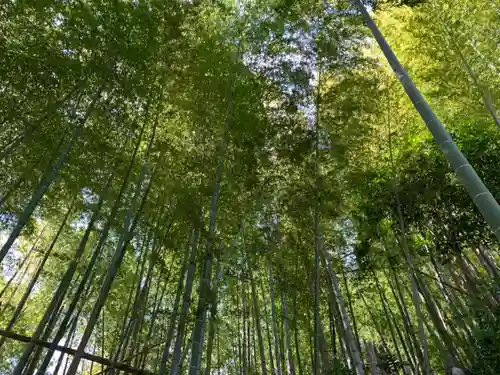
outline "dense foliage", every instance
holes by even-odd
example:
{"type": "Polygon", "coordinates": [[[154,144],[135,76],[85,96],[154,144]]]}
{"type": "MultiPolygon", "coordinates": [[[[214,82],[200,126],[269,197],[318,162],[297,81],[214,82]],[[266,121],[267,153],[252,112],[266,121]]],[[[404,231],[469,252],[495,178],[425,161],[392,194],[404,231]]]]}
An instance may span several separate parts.
{"type": "Polygon", "coordinates": [[[0,4],[0,364],[0,374],[155,374],[324,375],[357,374],[451,374],[452,368],[470,368],[474,374],[500,374],[500,274],[495,217],[500,220],[500,175],[500,121],[496,106],[500,93],[499,39],[500,9],[494,0],[378,1],[364,3],[390,46],[489,191],[463,177],[472,176],[466,163],[453,171],[454,150],[440,142],[410,91],[404,74],[390,66],[372,35],[374,28],[360,0],[187,1],[175,0],[7,0],[0,4]]]}

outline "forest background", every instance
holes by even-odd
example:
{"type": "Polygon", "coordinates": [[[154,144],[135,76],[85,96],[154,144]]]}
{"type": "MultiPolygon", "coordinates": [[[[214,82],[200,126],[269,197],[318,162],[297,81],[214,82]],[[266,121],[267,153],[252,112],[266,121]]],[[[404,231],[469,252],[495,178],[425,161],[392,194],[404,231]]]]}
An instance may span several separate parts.
{"type": "Polygon", "coordinates": [[[500,374],[500,331],[498,245],[500,182],[500,119],[496,108],[500,92],[500,5],[497,0],[380,0],[376,2],[301,0],[192,1],[170,0],[7,0],[0,4],[0,311],[0,374],[202,374],[276,375],[331,374],[444,374],[454,367],[469,368],[475,374],[500,374]],[[390,46],[429,104],[425,104],[387,50],[390,46]],[[385,57],[372,33],[379,29],[387,40],[385,57]],[[446,137],[435,137],[442,122],[459,149],[446,137]],[[460,160],[459,148],[477,174],[460,160]]]}

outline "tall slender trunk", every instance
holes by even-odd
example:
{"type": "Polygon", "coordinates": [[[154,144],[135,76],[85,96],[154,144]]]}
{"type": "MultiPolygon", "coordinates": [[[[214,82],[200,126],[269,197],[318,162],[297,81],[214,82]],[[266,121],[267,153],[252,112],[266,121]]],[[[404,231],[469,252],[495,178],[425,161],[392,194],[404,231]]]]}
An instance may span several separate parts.
{"type": "Polygon", "coordinates": [[[272,328],[274,339],[274,348],[276,363],[276,374],[281,375],[281,356],[279,348],[278,333],[277,320],[277,316],[275,300],[274,285],[273,275],[272,268],[272,262],[270,258],[268,262],[269,288],[271,301],[272,321],[272,328]]]}
{"type": "Polygon", "coordinates": [[[360,352],[356,343],[354,334],[350,325],[349,318],[337,279],[334,272],[328,255],[322,246],[321,250],[326,263],[331,285],[335,296],[342,322],[342,326],[345,334],[345,338],[354,363],[353,364],[357,375],[364,375],[364,366],[362,361],[360,352]]]}
{"type": "MultiPolygon", "coordinates": [[[[70,331],[69,329],[67,340],[66,338],[65,346],[70,347],[72,346],[72,344],[74,337],[76,333],[76,329],[78,321],[79,320],[75,317],[70,325],[70,331]]],[[[59,374],[59,371],[61,367],[64,357],[66,356],[66,365],[65,363],[63,374],[67,373],[66,372],[66,367],[68,364],[69,355],[64,355],[63,353],[60,353],[55,369],[53,374],[55,375],[59,374]]]]}
{"type": "Polygon", "coordinates": [[[380,297],[380,301],[382,302],[382,308],[384,309],[384,313],[387,319],[389,326],[392,341],[396,350],[396,354],[400,363],[403,364],[404,362],[403,357],[399,348],[398,342],[396,338],[396,334],[397,334],[402,346],[406,356],[406,359],[412,368],[416,369],[413,359],[409,352],[402,334],[401,333],[398,326],[396,317],[395,317],[385,294],[378,280],[374,274],[376,282],[377,290],[380,297]]]}
{"type": "Polygon", "coordinates": [[[219,285],[221,281],[223,273],[223,269],[219,261],[216,270],[216,278],[214,282],[212,287],[213,293],[212,297],[210,314],[209,329],[209,335],[207,347],[206,365],[204,375],[210,375],[212,359],[213,345],[215,336],[218,332],[217,313],[218,295],[218,291],[219,285]]]}
{"type": "MultiPolygon", "coordinates": [[[[342,316],[341,316],[338,303],[337,303],[333,288],[330,288],[330,292],[328,293],[329,303],[333,310],[333,314],[335,317],[334,321],[336,325],[336,329],[338,333],[339,339],[339,344],[341,352],[341,355],[348,369],[352,371],[354,368],[354,359],[350,350],[347,343],[346,334],[343,324],[342,316]]],[[[325,268],[327,267],[325,261],[325,268]]]]}
{"type": "Polygon", "coordinates": [[[314,332],[312,327],[311,326],[311,321],[315,320],[311,317],[311,313],[312,312],[308,311],[307,322],[308,328],[309,348],[309,352],[311,368],[311,372],[313,372],[315,367],[315,363],[314,346],[313,342],[314,340],[314,332]]]}
{"type": "Polygon", "coordinates": [[[422,370],[424,375],[429,375],[433,373],[431,367],[429,357],[429,351],[428,346],[427,337],[425,333],[423,322],[424,318],[420,306],[420,299],[417,288],[417,285],[412,271],[410,271],[409,277],[411,285],[411,294],[413,302],[415,309],[418,327],[419,336],[420,344],[422,347],[423,360],[422,365],[422,370]]]}
{"type": "MultiPolygon", "coordinates": [[[[135,352],[133,366],[137,368],[143,368],[147,357],[153,348],[160,347],[162,334],[160,329],[158,343],[152,346],[147,346],[151,339],[151,335],[156,322],[157,324],[158,311],[165,295],[166,287],[172,273],[172,269],[174,264],[175,258],[172,257],[170,264],[166,272],[160,268],[159,273],[156,279],[154,267],[152,270],[148,282],[147,278],[144,294],[142,311],[139,315],[139,320],[133,341],[137,344],[134,347],[135,352]],[[152,292],[155,278],[156,280],[156,284],[154,288],[155,292],[151,302],[151,306],[148,306],[149,296],[152,292]],[[138,340],[137,335],[145,329],[144,340],[138,340]],[[164,280],[161,276],[166,276],[164,280]]],[[[158,246],[153,252],[152,260],[156,266],[157,260],[163,255],[159,249],[161,245],[158,246]]]]}
{"type": "Polygon", "coordinates": [[[470,295],[477,299],[478,305],[483,305],[490,310],[492,315],[493,315],[497,305],[498,305],[497,301],[480,279],[477,278],[474,271],[471,269],[471,265],[467,258],[465,253],[461,252],[463,253],[457,255],[457,262],[462,273],[464,277],[466,287],[470,295]]]}
{"type": "Polygon", "coordinates": [[[253,268],[252,262],[249,262],[248,268],[251,285],[251,289],[253,305],[255,314],[255,320],[258,340],[259,352],[260,353],[261,371],[262,375],[267,375],[266,359],[265,354],[265,349],[261,329],[260,311],[254,277],[252,268],[253,268]]]}
{"type": "Polygon", "coordinates": [[[193,334],[191,352],[191,359],[189,367],[189,375],[200,375],[201,371],[201,364],[206,320],[210,291],[211,293],[210,283],[212,272],[212,262],[213,256],[210,250],[207,248],[204,265],[202,271],[202,276],[200,282],[198,304],[196,315],[195,325],[193,329],[193,334]]]}
{"type": "Polygon", "coordinates": [[[65,162],[73,145],[80,135],[102,92],[103,86],[101,86],[98,90],[81,121],[76,125],[74,131],[66,145],[62,149],[58,159],[52,167],[44,174],[30,200],[20,215],[16,224],[0,251],[0,262],[2,261],[15,241],[18,237],[45,193],[56,178],[59,171],[65,162]]]}
{"type": "Polygon", "coordinates": [[[451,369],[446,368],[447,362],[449,355],[445,346],[442,342],[435,330],[434,327],[431,327],[432,322],[431,322],[427,320],[424,321],[426,329],[439,352],[443,361],[445,364],[445,371],[451,371],[451,369]]]}
{"type": "MultiPolygon", "coordinates": [[[[73,208],[74,203],[75,199],[73,199],[71,204],[64,217],[59,227],[57,232],[39,264],[36,271],[31,280],[25,292],[21,298],[14,311],[5,330],[10,332],[22,312],[27,301],[29,297],[32,292],[34,287],[37,282],[40,275],[57,241],[65,226],[69,216],[73,208]]],[[[0,339],[0,351],[7,337],[3,336],[0,339]]]]}
{"type": "MultiPolygon", "coordinates": [[[[158,122],[158,117],[154,123],[151,136],[148,142],[147,149],[145,155],[145,160],[140,170],[138,179],[133,194],[131,203],[124,218],[122,230],[116,246],[97,299],[93,307],[88,321],[75,354],[68,370],[69,375],[75,375],[77,370],[86,346],[97,322],[98,318],[107,298],[114,280],[123,260],[127,248],[133,237],[136,228],[140,219],[154,179],[154,172],[150,174],[149,179],[146,183],[146,187],[143,186],[149,169],[150,157],[158,122]],[[142,198],[140,197],[143,190],[142,198]]],[[[143,135],[147,121],[144,121],[133,155],[132,159],[118,197],[113,208],[117,210],[121,196],[125,189],[143,135]]]]}
{"type": "Polygon", "coordinates": [[[320,190],[320,169],[319,148],[320,104],[320,90],[322,83],[322,70],[319,66],[317,76],[318,81],[314,98],[314,103],[316,112],[314,130],[314,176],[315,178],[313,207],[314,211],[314,268],[314,288],[313,292],[314,302],[314,342],[313,353],[314,357],[313,366],[313,375],[320,375],[321,370],[320,365],[320,339],[319,334],[320,326],[319,306],[320,290],[319,286],[320,260],[321,233],[319,227],[320,223],[319,210],[320,203],[319,198],[320,190]]]}
{"type": "Polygon", "coordinates": [[[281,370],[282,374],[287,374],[285,352],[285,346],[284,329],[283,325],[284,321],[283,316],[282,306],[281,305],[281,310],[279,315],[278,316],[282,318],[280,319],[279,320],[279,331],[278,329],[279,335],[279,342],[280,346],[281,362],[282,367],[281,370]]]}
{"type": "Polygon", "coordinates": [[[495,263],[488,255],[484,250],[482,246],[480,246],[476,249],[475,253],[477,256],[479,260],[491,278],[494,278],[497,283],[500,284],[500,273],[498,268],[495,263]]]}
{"type": "Polygon", "coordinates": [[[381,372],[379,366],[378,368],[378,363],[376,355],[374,346],[372,342],[367,342],[366,345],[366,349],[367,353],[368,361],[370,365],[370,371],[371,375],[380,375],[381,372]]]}
{"type": "MultiPolygon", "coordinates": [[[[370,317],[371,322],[373,325],[382,345],[386,351],[387,352],[389,352],[389,348],[386,341],[379,323],[378,321],[371,311],[372,309],[368,304],[363,294],[361,294],[361,298],[365,307],[365,309],[370,317]]],[[[366,349],[366,344],[365,347],[366,349]]]]}
{"type": "MultiPolygon", "coordinates": [[[[38,370],[37,375],[44,375],[49,364],[54,353],[55,346],[63,337],[69,325],[70,320],[81,298],[91,286],[95,269],[94,267],[101,252],[101,248],[97,246],[94,251],[83,276],[73,296],[69,306],[52,342],[51,346],[46,353],[43,361],[38,370]]],[[[27,373],[29,374],[33,372],[38,360],[38,356],[41,352],[37,352],[27,373]]],[[[44,333],[45,338],[48,338],[52,329],[48,327],[47,328],[44,333]]],[[[55,313],[51,318],[55,324],[55,313]]]]}
{"type": "Polygon", "coordinates": [[[190,350],[192,341],[193,340],[194,330],[191,330],[191,334],[189,338],[190,339],[187,339],[183,346],[183,348],[179,363],[179,373],[184,373],[184,362],[190,350]]]}
{"type": "Polygon", "coordinates": [[[458,275],[455,268],[452,264],[448,263],[444,268],[446,277],[453,279],[454,288],[449,289],[450,293],[455,293],[455,291],[460,291],[460,295],[455,294],[455,300],[460,301],[460,303],[464,304],[464,311],[467,311],[467,314],[471,314],[477,306],[473,306],[477,304],[477,296],[471,296],[466,289],[465,282],[463,278],[458,275]],[[463,296],[467,296],[467,298],[463,298],[463,296]]]}
{"type": "MultiPolygon", "coordinates": [[[[252,333],[252,344],[253,360],[253,364],[254,372],[257,371],[257,366],[258,368],[257,361],[257,357],[258,353],[257,346],[258,346],[257,341],[257,327],[255,317],[255,309],[253,305],[252,306],[252,328],[253,326],[252,333]]],[[[260,353],[259,355],[259,360],[260,358],[260,353]]],[[[260,364],[262,367],[262,362],[260,364]]]]}
{"type": "Polygon", "coordinates": [[[349,311],[351,322],[352,320],[352,326],[354,335],[359,352],[361,353],[361,345],[360,343],[358,331],[356,323],[356,319],[353,308],[351,295],[347,281],[347,278],[344,269],[343,265],[339,268],[341,268],[342,279],[346,293],[349,311]]]}
{"type": "Polygon", "coordinates": [[[294,342],[296,354],[299,375],[303,375],[303,370],[301,360],[300,350],[300,346],[298,336],[298,320],[296,306],[296,295],[294,292],[293,305],[293,324],[294,338],[294,342]]]}
{"type": "Polygon", "coordinates": [[[440,291],[444,297],[446,303],[451,310],[451,324],[449,324],[450,329],[454,332],[457,339],[463,342],[463,349],[467,351],[467,357],[472,358],[476,356],[472,336],[467,317],[460,312],[457,306],[455,299],[451,297],[450,293],[443,283],[443,280],[436,262],[433,256],[431,254],[431,261],[433,265],[436,277],[436,283],[440,291]],[[459,328],[461,332],[458,331],[459,328]]]}
{"type": "MultiPolygon", "coordinates": [[[[200,283],[198,304],[191,351],[191,359],[188,375],[200,375],[203,344],[203,338],[206,320],[207,301],[210,290],[210,283],[212,267],[213,247],[213,243],[215,239],[215,225],[216,221],[217,205],[220,193],[222,176],[224,168],[224,162],[228,139],[229,129],[231,124],[231,120],[233,104],[233,82],[230,82],[224,125],[223,134],[219,147],[217,165],[215,175],[209,218],[208,235],[203,269],[204,271],[200,283]]],[[[237,57],[239,59],[241,45],[238,42],[237,57]]]]}
{"type": "Polygon", "coordinates": [[[473,321],[470,313],[467,309],[462,303],[462,301],[458,298],[451,292],[452,288],[446,283],[444,277],[442,267],[440,267],[434,256],[431,253],[431,262],[433,266],[437,284],[444,296],[446,301],[451,308],[458,319],[456,319],[456,324],[460,325],[465,331],[469,331],[473,326],[473,321]]]}
{"type": "Polygon", "coordinates": [[[249,374],[248,368],[249,366],[247,352],[248,348],[247,347],[247,316],[246,293],[246,286],[244,282],[242,282],[242,292],[241,290],[242,305],[241,309],[242,313],[242,329],[243,333],[242,340],[242,351],[241,355],[242,361],[242,374],[245,375],[249,374]]]}
{"type": "MultiPolygon", "coordinates": [[[[101,193],[97,204],[83,236],[80,241],[76,252],[57,288],[52,298],[48,308],[47,308],[32,337],[34,339],[39,339],[45,330],[45,326],[51,317],[54,311],[58,310],[67,292],[77,268],[78,263],[84,252],[92,230],[99,216],[102,205],[106,196],[112,180],[111,174],[101,193]]],[[[101,234],[97,248],[101,248],[104,244],[107,238],[109,230],[111,226],[111,222],[116,215],[119,207],[119,201],[125,190],[131,170],[133,166],[142,135],[142,130],[141,135],[135,148],[133,156],[117,198],[101,234]]],[[[34,343],[30,341],[26,346],[24,351],[14,371],[13,375],[21,375],[34,348],[34,343]]]]}
{"type": "Polygon", "coordinates": [[[491,193],[474,170],[430,107],[411,79],[406,71],[400,63],[396,56],[365,8],[361,0],[350,0],[361,14],[365,22],[375,38],[386,58],[410,99],[436,141],[447,158],[459,179],[463,182],[466,189],[493,232],[500,241],[500,207],[491,193]]]}
{"type": "Polygon", "coordinates": [[[284,322],[284,326],[286,341],[287,353],[288,357],[289,375],[295,375],[295,368],[293,360],[292,347],[292,341],[290,331],[288,311],[287,297],[283,291],[281,295],[282,296],[283,316],[284,322]]]}
{"type": "MultiPolygon", "coordinates": [[[[141,291],[141,294],[139,302],[139,307],[136,313],[136,320],[132,334],[132,339],[130,347],[128,351],[128,356],[138,358],[140,347],[140,341],[139,336],[142,334],[146,317],[149,317],[149,312],[148,305],[150,294],[152,290],[152,281],[151,283],[152,272],[146,275],[145,283],[141,291]]],[[[152,263],[156,264],[156,260],[152,263]]],[[[153,267],[150,271],[154,271],[153,267]]]]}
{"type": "Polygon", "coordinates": [[[274,370],[273,349],[272,350],[271,335],[268,320],[268,312],[266,307],[267,305],[265,290],[263,283],[260,284],[261,288],[261,292],[263,300],[264,313],[265,319],[264,318],[265,323],[267,340],[268,348],[268,352],[270,363],[270,371],[271,375],[273,375],[275,371],[274,370]]]}
{"type": "Polygon", "coordinates": [[[255,330],[254,313],[252,304],[251,303],[248,307],[248,311],[250,316],[248,327],[249,332],[248,335],[249,361],[251,372],[255,372],[257,367],[256,364],[255,338],[255,330]]]}
{"type": "MultiPolygon", "coordinates": [[[[389,304],[387,300],[384,292],[376,275],[374,274],[376,284],[376,288],[380,298],[385,316],[386,316],[387,322],[389,326],[390,335],[394,345],[398,359],[403,364],[403,358],[399,349],[399,346],[397,342],[392,322],[395,322],[395,318],[389,304]]],[[[409,355],[407,356],[408,361],[412,361],[409,355]]]]}
{"type": "MultiPolygon", "coordinates": [[[[145,261],[144,246],[141,246],[141,250],[138,257],[137,261],[138,267],[136,267],[130,287],[128,293],[127,302],[122,317],[117,319],[116,326],[120,325],[120,329],[117,329],[116,334],[113,338],[112,351],[113,354],[112,359],[115,362],[117,362],[123,343],[126,334],[128,319],[133,300],[135,295],[137,295],[137,283],[140,278],[140,273],[142,272],[144,263],[145,261]]],[[[113,375],[114,372],[114,368],[108,367],[106,371],[113,375]]]]}
{"type": "MultiPolygon", "coordinates": [[[[392,171],[392,185],[394,197],[396,205],[396,212],[395,212],[400,233],[397,235],[394,229],[391,229],[397,242],[402,252],[404,258],[408,267],[408,277],[411,284],[411,294],[416,313],[417,320],[418,324],[420,343],[423,349],[423,355],[422,370],[424,375],[432,374],[432,371],[429,359],[427,339],[423,325],[423,316],[420,307],[420,297],[419,297],[412,251],[408,243],[407,238],[406,225],[403,217],[399,195],[398,186],[398,172],[394,163],[392,141],[392,131],[388,120],[388,135],[390,163],[392,171]]],[[[420,94],[417,89],[418,94],[420,94]]]]}
{"type": "MultiPolygon", "coordinates": [[[[354,365],[353,367],[353,362],[352,357],[346,343],[345,336],[345,335],[342,330],[339,330],[340,334],[339,339],[339,343],[342,356],[343,360],[344,358],[344,362],[349,370],[349,371],[353,371],[354,365]]],[[[340,328],[343,325],[339,324],[340,328]]]]}
{"type": "Polygon", "coordinates": [[[216,338],[217,344],[217,375],[220,375],[221,369],[222,365],[221,367],[220,352],[220,338],[219,331],[217,331],[217,340],[216,338]]]}
{"type": "Polygon", "coordinates": [[[328,305],[329,311],[329,320],[330,338],[332,349],[332,359],[334,362],[337,358],[337,353],[336,334],[336,328],[335,330],[336,319],[334,315],[334,310],[332,305],[333,305],[331,301],[330,300],[328,305]]]}
{"type": "MultiPolygon", "coordinates": [[[[391,286],[391,290],[394,298],[401,314],[403,318],[403,323],[405,331],[407,337],[407,341],[411,346],[415,360],[415,365],[420,364],[423,368],[422,364],[424,363],[424,356],[420,346],[414,328],[412,324],[405,300],[401,288],[401,286],[393,268],[391,266],[390,271],[389,279],[391,286]]],[[[400,338],[402,342],[405,341],[400,338]]]]}
{"type": "MultiPolygon", "coordinates": [[[[193,283],[196,266],[196,255],[199,239],[199,229],[195,229],[193,237],[193,246],[190,257],[184,290],[183,299],[179,320],[172,358],[170,370],[170,375],[179,375],[179,370],[181,355],[182,344],[184,336],[188,311],[190,306],[193,283]]],[[[160,370],[160,375],[164,375],[166,372],[166,360],[165,351],[162,360],[162,364],[160,370]],[[165,357],[165,363],[163,360],[165,357]]]]}
{"type": "MultiPolygon", "coordinates": [[[[175,258],[172,258],[172,264],[169,270],[169,274],[167,278],[163,283],[163,286],[161,286],[161,277],[159,277],[157,284],[152,313],[151,318],[145,340],[143,346],[143,352],[142,356],[136,366],[136,367],[140,368],[144,367],[148,356],[151,350],[146,351],[147,343],[151,342],[153,330],[157,322],[158,313],[162,304],[163,303],[167,288],[167,285],[171,274],[172,268],[175,258]]],[[[175,301],[172,310],[171,315],[178,310],[179,297],[176,304],[175,301]]],[[[161,340],[159,340],[160,343],[155,346],[161,347],[161,340]]],[[[161,332],[160,337],[164,336],[161,332]]],[[[161,358],[161,355],[157,356],[161,358]]],[[[162,274],[158,275],[161,276],[162,274]]]]}
{"type": "MultiPolygon", "coordinates": [[[[238,337],[238,339],[236,345],[233,345],[233,352],[234,358],[238,359],[234,361],[234,366],[235,374],[240,375],[241,375],[241,350],[240,346],[241,342],[239,333],[239,329],[236,336],[238,337]]],[[[236,320],[239,322],[239,319],[236,320]]]]}
{"type": "MultiPolygon", "coordinates": [[[[136,227],[140,218],[151,187],[154,175],[150,177],[140,203],[140,207],[138,208],[134,219],[132,220],[133,211],[136,209],[136,201],[139,197],[146,171],[145,164],[142,168],[132,203],[125,219],[124,227],[111,261],[110,266],[106,275],[97,300],[94,306],[76,352],[68,370],[68,375],[75,375],[82,357],[82,355],[95,326],[99,315],[108,295],[116,275],[121,264],[127,248],[133,236],[136,227]]],[[[148,147],[148,156],[151,149],[153,136],[148,147]]]]}
{"type": "Polygon", "coordinates": [[[440,339],[444,344],[448,358],[444,358],[447,367],[451,368],[458,363],[460,363],[460,360],[454,344],[449,334],[438,307],[425,282],[416,273],[414,276],[419,290],[423,297],[427,307],[429,314],[440,339]]]}
{"type": "Polygon", "coordinates": [[[238,352],[237,350],[238,366],[238,375],[242,375],[244,370],[243,368],[242,353],[241,334],[242,330],[241,329],[239,312],[240,310],[239,293],[236,287],[236,297],[235,295],[236,303],[236,314],[239,314],[236,318],[237,324],[237,340],[238,344],[237,346],[238,352]]]}
{"type": "Polygon", "coordinates": [[[147,260],[148,265],[145,278],[144,275],[144,271],[141,271],[141,275],[138,281],[136,296],[132,309],[130,319],[122,349],[122,352],[119,357],[119,362],[124,362],[125,354],[128,353],[127,357],[132,357],[137,344],[137,336],[141,327],[142,318],[145,313],[143,310],[146,303],[150,285],[150,280],[157,260],[157,256],[156,252],[157,250],[151,242],[152,233],[150,233],[145,242],[144,249],[144,263],[142,267],[144,269],[146,261],[147,260]],[[127,348],[130,338],[132,344],[127,352],[127,348]],[[148,257],[148,251],[149,247],[153,249],[148,257]]]}
{"type": "Polygon", "coordinates": [[[194,273],[195,263],[195,258],[196,254],[191,254],[190,258],[188,259],[192,240],[193,242],[193,248],[192,253],[197,245],[193,241],[197,241],[197,237],[190,234],[183,258],[183,262],[180,270],[174,302],[171,313],[169,318],[168,329],[165,342],[162,353],[159,373],[162,375],[166,373],[166,366],[170,350],[171,342],[173,337],[178,310],[186,272],[189,263],[193,270],[191,274],[191,278],[194,273]]]}
{"type": "MultiPolygon", "coordinates": [[[[138,267],[137,267],[131,287],[126,308],[117,342],[115,345],[116,349],[113,358],[113,362],[123,362],[133,326],[136,319],[137,311],[138,310],[144,271],[146,263],[148,246],[150,238],[148,234],[140,248],[139,256],[137,260],[138,267]]],[[[111,375],[115,375],[115,369],[110,369],[109,374],[111,375]]]]}
{"type": "MultiPolygon", "coordinates": [[[[317,336],[319,352],[319,359],[322,361],[318,364],[318,368],[323,371],[326,372],[332,371],[333,362],[330,360],[328,351],[327,344],[324,333],[324,327],[320,318],[317,322],[317,336]]],[[[305,267],[305,271],[308,285],[309,293],[314,296],[314,290],[313,286],[308,269],[309,264],[308,259],[304,256],[305,267]]],[[[314,371],[315,361],[316,360],[314,352],[312,352],[312,368],[314,371]]],[[[333,300],[332,293],[329,293],[328,296],[333,300]]],[[[311,342],[311,349],[314,350],[314,346],[311,342]]],[[[313,330],[312,335],[314,340],[315,334],[313,330]]]]}

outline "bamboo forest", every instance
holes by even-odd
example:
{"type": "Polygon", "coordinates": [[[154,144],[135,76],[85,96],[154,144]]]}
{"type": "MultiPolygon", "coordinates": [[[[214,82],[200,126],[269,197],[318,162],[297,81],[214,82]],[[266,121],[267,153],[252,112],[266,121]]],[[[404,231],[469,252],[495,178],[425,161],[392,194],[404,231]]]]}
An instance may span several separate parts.
{"type": "Polygon", "coordinates": [[[0,10],[0,375],[500,375],[500,2],[494,0],[2,0],[0,10]]]}

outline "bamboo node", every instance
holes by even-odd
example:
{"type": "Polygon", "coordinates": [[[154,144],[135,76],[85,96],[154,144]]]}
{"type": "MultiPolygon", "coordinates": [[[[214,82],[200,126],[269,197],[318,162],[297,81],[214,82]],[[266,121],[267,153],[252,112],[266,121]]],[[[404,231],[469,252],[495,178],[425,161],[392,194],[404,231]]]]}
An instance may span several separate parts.
{"type": "MultiPolygon", "coordinates": [[[[458,171],[462,168],[466,167],[470,167],[472,166],[468,163],[466,163],[459,166],[459,167],[455,169],[455,172],[458,173],[458,171]]],[[[485,193],[481,193],[479,194],[483,194],[485,193]]],[[[477,195],[476,196],[477,198],[477,195]]]]}
{"type": "Polygon", "coordinates": [[[473,199],[474,201],[475,202],[478,197],[485,195],[493,195],[489,192],[482,192],[477,194],[476,194],[473,199]]]}

